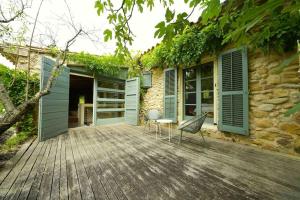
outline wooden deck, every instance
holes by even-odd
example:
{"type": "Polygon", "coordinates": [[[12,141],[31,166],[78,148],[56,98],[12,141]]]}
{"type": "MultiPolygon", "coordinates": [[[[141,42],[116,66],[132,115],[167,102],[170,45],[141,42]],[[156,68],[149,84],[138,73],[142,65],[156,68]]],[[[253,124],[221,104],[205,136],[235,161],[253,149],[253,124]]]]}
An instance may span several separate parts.
{"type": "Polygon", "coordinates": [[[91,128],[83,128],[71,129],[69,133],[40,143],[35,141],[30,145],[25,145],[5,167],[0,173],[0,199],[111,199],[134,199],[138,200],[147,199],[243,199],[300,199],[300,158],[285,156],[235,144],[208,139],[206,146],[196,136],[184,138],[182,145],[177,145],[175,139],[170,143],[164,139],[156,140],[153,134],[143,134],[142,128],[122,125],[91,128]]]}

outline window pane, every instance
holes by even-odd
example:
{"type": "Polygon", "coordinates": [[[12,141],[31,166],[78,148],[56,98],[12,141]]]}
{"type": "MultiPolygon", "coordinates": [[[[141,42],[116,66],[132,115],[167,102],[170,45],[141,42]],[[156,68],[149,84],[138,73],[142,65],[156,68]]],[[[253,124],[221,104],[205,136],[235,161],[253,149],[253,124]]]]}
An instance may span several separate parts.
{"type": "Polygon", "coordinates": [[[196,93],[187,93],[185,96],[185,104],[196,104],[196,93]]]}
{"type": "Polygon", "coordinates": [[[107,88],[115,89],[124,90],[125,88],[125,82],[113,81],[109,81],[105,80],[101,81],[102,80],[98,81],[98,87],[107,88]]]}
{"type": "Polygon", "coordinates": [[[189,81],[185,82],[185,91],[187,92],[191,92],[196,91],[196,80],[194,81],[189,81]]]}
{"type": "Polygon", "coordinates": [[[185,108],[185,115],[188,116],[196,116],[196,105],[186,105],[185,108]]]}
{"type": "Polygon", "coordinates": [[[202,91],[201,94],[201,103],[204,104],[213,104],[213,91],[202,91]]]}
{"type": "Polygon", "coordinates": [[[119,93],[103,92],[98,92],[98,98],[107,98],[120,99],[124,99],[124,93],[119,93]]]}
{"type": "Polygon", "coordinates": [[[106,102],[102,102],[97,104],[98,106],[98,108],[124,108],[124,103],[114,103],[106,102]]]}
{"type": "Polygon", "coordinates": [[[213,77],[213,62],[211,62],[201,65],[201,78],[209,77],[213,77]]]}
{"type": "Polygon", "coordinates": [[[201,87],[202,91],[207,90],[213,90],[213,78],[205,78],[207,79],[202,79],[201,82],[201,87]]]}
{"type": "Polygon", "coordinates": [[[189,80],[196,79],[196,69],[186,69],[185,72],[185,80],[189,80]]]}
{"type": "Polygon", "coordinates": [[[115,118],[120,117],[124,117],[124,112],[98,112],[97,114],[97,118],[100,119],[115,118]]]}

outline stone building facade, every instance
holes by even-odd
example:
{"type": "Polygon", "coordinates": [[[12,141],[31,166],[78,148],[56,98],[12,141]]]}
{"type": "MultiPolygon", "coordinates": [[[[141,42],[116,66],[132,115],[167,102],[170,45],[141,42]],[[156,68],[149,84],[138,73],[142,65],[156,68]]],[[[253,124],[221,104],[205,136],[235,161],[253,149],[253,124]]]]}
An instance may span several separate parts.
{"type": "MultiPolygon", "coordinates": [[[[300,155],[300,114],[299,112],[289,117],[285,116],[286,111],[295,105],[300,102],[300,85],[299,60],[297,60],[287,66],[279,73],[274,73],[274,69],[285,59],[290,57],[294,52],[286,54],[275,54],[277,53],[265,54],[258,51],[254,52],[248,51],[248,77],[249,99],[249,136],[244,136],[231,133],[218,131],[217,125],[204,126],[205,134],[211,137],[218,138],[234,142],[256,146],[266,149],[291,154],[300,155]]],[[[148,89],[143,97],[141,109],[142,114],[151,109],[155,108],[163,112],[163,90],[164,84],[163,75],[163,69],[159,68],[152,68],[152,87],[148,89]]],[[[183,76],[182,69],[178,69],[177,78],[177,95],[177,122],[183,121],[183,76]]],[[[214,61],[215,94],[214,101],[215,110],[218,111],[218,61],[217,56],[203,58],[201,62],[214,61]]],[[[219,120],[215,118],[215,123],[219,120]]]]}

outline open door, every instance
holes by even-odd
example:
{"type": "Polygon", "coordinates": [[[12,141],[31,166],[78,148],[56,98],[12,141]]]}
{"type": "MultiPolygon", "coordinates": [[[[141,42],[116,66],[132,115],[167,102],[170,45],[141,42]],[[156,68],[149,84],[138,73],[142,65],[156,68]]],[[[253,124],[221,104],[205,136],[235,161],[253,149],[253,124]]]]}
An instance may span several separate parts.
{"type": "Polygon", "coordinates": [[[136,78],[134,78],[126,80],[125,91],[125,121],[127,124],[134,125],[138,125],[139,117],[139,110],[140,90],[140,80],[137,76],[136,78]]]}
{"type": "MultiPolygon", "coordinates": [[[[39,140],[43,141],[47,139],[58,135],[67,131],[68,129],[68,118],[69,96],[69,68],[63,66],[63,68],[54,82],[51,89],[48,95],[42,97],[39,102],[39,115],[38,132],[39,140]]],[[[48,79],[50,76],[52,69],[56,62],[51,59],[46,57],[42,57],[41,67],[40,88],[41,89],[46,86],[48,79]]]]}

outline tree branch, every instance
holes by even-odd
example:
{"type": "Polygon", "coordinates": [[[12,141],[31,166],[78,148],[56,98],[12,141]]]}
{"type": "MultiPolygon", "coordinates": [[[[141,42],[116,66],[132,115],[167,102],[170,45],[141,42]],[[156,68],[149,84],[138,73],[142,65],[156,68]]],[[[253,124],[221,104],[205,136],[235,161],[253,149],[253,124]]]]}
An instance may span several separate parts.
{"type": "Polygon", "coordinates": [[[15,13],[15,15],[9,18],[6,18],[0,6],[0,12],[3,19],[0,19],[0,23],[5,24],[7,24],[13,21],[19,17],[24,13],[25,7],[25,6],[22,0],[20,1],[21,3],[21,9],[15,13]]]}
{"type": "MultiPolygon", "coordinates": [[[[50,93],[50,87],[51,89],[54,79],[55,81],[56,75],[59,70],[64,64],[67,58],[67,53],[69,49],[69,48],[74,42],[77,37],[81,34],[82,30],[81,28],[71,39],[67,41],[65,49],[62,54],[62,59],[61,59],[59,55],[57,65],[54,66],[51,73],[46,86],[43,90],[37,93],[31,98],[18,106],[10,112],[6,112],[4,116],[0,121],[0,133],[4,132],[13,125],[21,119],[27,112],[31,106],[38,102],[41,97],[46,95],[50,93]],[[62,62],[58,62],[61,60],[63,61],[62,62]]],[[[6,91],[4,86],[0,84],[0,92],[4,90],[4,94],[7,94],[7,91],[6,91]]],[[[6,105],[4,106],[10,106],[8,105],[10,104],[6,105]]],[[[5,102],[2,103],[6,103],[6,100],[5,102]]],[[[0,97],[1,99],[1,94],[0,97]]]]}

